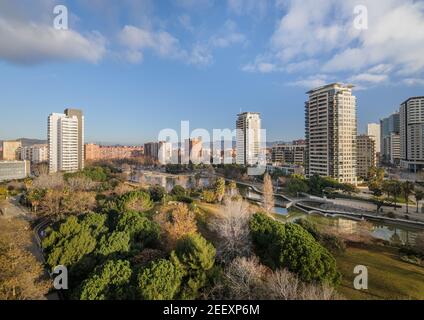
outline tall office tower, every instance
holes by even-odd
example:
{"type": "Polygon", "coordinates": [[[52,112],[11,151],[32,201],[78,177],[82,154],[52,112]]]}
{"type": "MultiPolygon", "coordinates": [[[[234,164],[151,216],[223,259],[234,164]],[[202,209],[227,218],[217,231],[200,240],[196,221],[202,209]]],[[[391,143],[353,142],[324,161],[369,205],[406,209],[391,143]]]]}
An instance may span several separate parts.
{"type": "Polygon", "coordinates": [[[184,143],[184,156],[183,158],[185,163],[193,162],[195,164],[199,164],[203,162],[204,162],[203,155],[203,142],[202,137],[197,137],[199,138],[194,138],[186,139],[184,143]]]}
{"type": "Polygon", "coordinates": [[[375,123],[371,123],[367,125],[367,135],[371,137],[375,142],[375,151],[377,154],[381,152],[381,128],[380,124],[375,123]]]}
{"type": "Polygon", "coordinates": [[[305,115],[306,153],[305,168],[307,176],[312,176],[316,174],[323,177],[331,177],[342,183],[346,183],[357,184],[356,159],[356,144],[357,134],[356,111],[356,97],[352,95],[352,85],[343,85],[338,83],[334,83],[312,90],[308,92],[309,100],[305,104],[305,115]]]}
{"type": "Polygon", "coordinates": [[[380,144],[381,142],[380,157],[380,161],[384,164],[391,164],[395,165],[399,164],[400,159],[395,151],[400,148],[400,145],[396,145],[398,141],[397,136],[400,132],[400,116],[397,111],[388,117],[380,120],[381,133],[380,144]],[[393,136],[395,141],[390,140],[393,136]],[[393,149],[394,153],[391,153],[393,149]]]}
{"type": "Polygon", "coordinates": [[[375,136],[361,135],[357,137],[357,173],[358,177],[364,178],[364,179],[368,177],[369,169],[372,167],[376,167],[377,164],[376,159],[376,147],[375,136]]]}
{"type": "Polygon", "coordinates": [[[66,109],[64,114],[52,113],[48,118],[48,135],[49,157],[49,172],[54,173],[59,171],[70,172],[75,172],[84,168],[84,117],[82,111],[74,109],[66,109]]]}
{"type": "Polygon", "coordinates": [[[19,160],[20,156],[19,158],[18,149],[22,147],[21,141],[3,141],[3,154],[2,159],[6,161],[12,161],[19,160]]]}
{"type": "Polygon", "coordinates": [[[236,151],[237,149],[236,163],[240,165],[253,165],[260,164],[264,161],[261,156],[263,151],[261,142],[261,122],[260,113],[245,112],[240,114],[239,113],[236,123],[236,151]]]}
{"type": "Polygon", "coordinates": [[[400,136],[401,158],[401,167],[407,169],[416,171],[424,168],[424,96],[419,97],[414,97],[410,98],[401,104],[400,109],[400,136]]]}

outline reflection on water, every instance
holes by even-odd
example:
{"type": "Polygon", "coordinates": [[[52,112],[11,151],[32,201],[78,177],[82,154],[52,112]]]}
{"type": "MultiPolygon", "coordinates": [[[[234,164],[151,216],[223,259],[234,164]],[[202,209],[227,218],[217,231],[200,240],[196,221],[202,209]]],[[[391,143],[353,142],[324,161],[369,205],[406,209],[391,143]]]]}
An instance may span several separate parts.
{"type": "MultiPolygon", "coordinates": [[[[422,230],[420,229],[403,226],[382,223],[366,222],[371,228],[371,236],[375,238],[391,242],[393,244],[414,245],[417,236],[422,230]]],[[[309,216],[309,218],[315,222],[336,227],[339,232],[347,234],[357,234],[363,231],[364,226],[360,222],[342,218],[334,218],[318,216],[309,216]]]]}
{"type": "Polygon", "coordinates": [[[168,193],[178,184],[186,189],[191,188],[201,188],[209,186],[211,183],[211,178],[197,178],[193,176],[171,176],[141,172],[135,180],[140,183],[145,183],[149,185],[159,185],[166,189],[168,193]]]}

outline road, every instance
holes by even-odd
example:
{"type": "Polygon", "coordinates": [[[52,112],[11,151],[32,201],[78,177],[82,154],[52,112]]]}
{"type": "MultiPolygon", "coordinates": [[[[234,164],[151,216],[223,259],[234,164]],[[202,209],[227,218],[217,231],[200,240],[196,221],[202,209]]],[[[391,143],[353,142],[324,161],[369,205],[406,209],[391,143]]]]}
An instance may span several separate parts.
{"type": "MultiPolygon", "coordinates": [[[[33,223],[37,218],[29,211],[24,207],[19,204],[18,197],[11,197],[4,207],[3,209],[4,215],[0,217],[0,222],[2,218],[6,224],[8,219],[12,219],[16,218],[25,220],[29,223],[33,223]]],[[[46,266],[46,263],[42,249],[41,242],[40,232],[47,226],[50,221],[47,219],[42,219],[33,229],[33,234],[31,238],[32,240],[31,244],[28,248],[29,252],[41,263],[46,266]]],[[[59,300],[59,296],[57,293],[53,292],[46,297],[47,300],[59,300]]],[[[46,268],[46,275],[50,277],[50,274],[46,268]]]]}

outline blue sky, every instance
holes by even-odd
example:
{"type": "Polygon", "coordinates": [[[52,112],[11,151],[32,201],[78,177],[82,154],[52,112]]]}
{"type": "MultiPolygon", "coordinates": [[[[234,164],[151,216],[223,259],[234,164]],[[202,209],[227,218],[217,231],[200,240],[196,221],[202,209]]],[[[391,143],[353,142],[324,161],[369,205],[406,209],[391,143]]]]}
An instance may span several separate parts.
{"type": "Polygon", "coordinates": [[[368,8],[368,30],[354,29],[354,9],[358,0],[172,0],[166,1],[140,0],[90,0],[57,1],[53,0],[5,0],[0,2],[0,139],[11,139],[20,137],[45,138],[47,115],[52,112],[61,112],[68,107],[83,108],[86,118],[86,141],[139,144],[156,138],[160,130],[166,128],[178,129],[181,120],[189,120],[192,129],[234,128],[236,114],[241,110],[261,112],[268,140],[290,140],[304,137],[304,104],[307,89],[336,81],[354,83],[357,87],[359,132],[364,131],[365,125],[391,113],[409,96],[424,95],[424,1],[402,0],[366,0],[359,2],[368,8]],[[58,4],[65,4],[69,13],[69,31],[53,29],[53,7],[58,4]]]}

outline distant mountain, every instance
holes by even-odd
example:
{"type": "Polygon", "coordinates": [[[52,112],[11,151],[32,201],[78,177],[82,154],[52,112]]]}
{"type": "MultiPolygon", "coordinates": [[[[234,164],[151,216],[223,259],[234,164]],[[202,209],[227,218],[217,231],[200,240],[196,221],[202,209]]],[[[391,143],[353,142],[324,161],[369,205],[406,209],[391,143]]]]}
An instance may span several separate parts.
{"type": "Polygon", "coordinates": [[[29,146],[37,144],[47,144],[47,140],[33,139],[25,138],[21,138],[16,140],[21,141],[23,147],[24,146],[29,146]]]}

